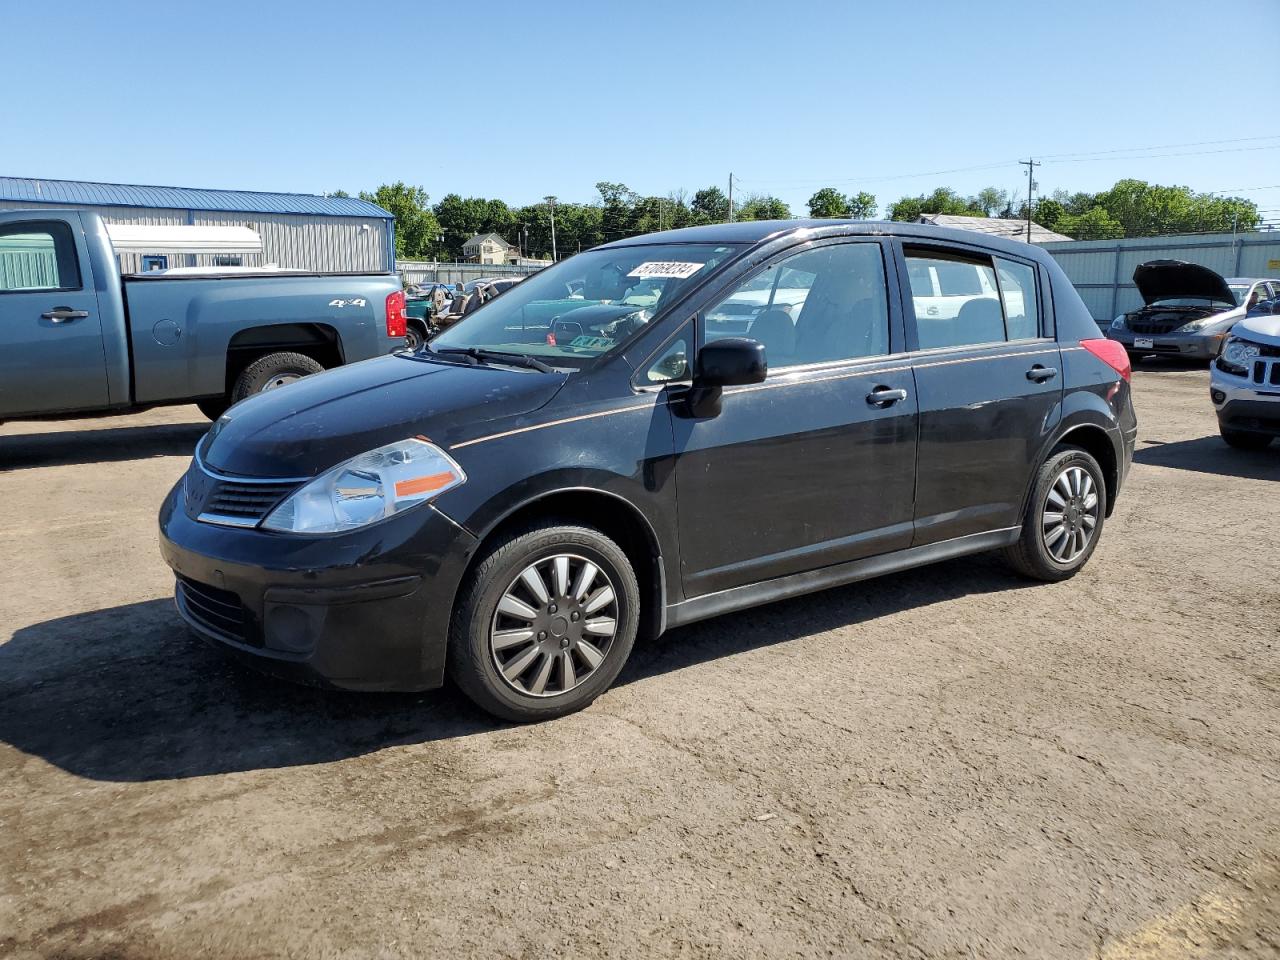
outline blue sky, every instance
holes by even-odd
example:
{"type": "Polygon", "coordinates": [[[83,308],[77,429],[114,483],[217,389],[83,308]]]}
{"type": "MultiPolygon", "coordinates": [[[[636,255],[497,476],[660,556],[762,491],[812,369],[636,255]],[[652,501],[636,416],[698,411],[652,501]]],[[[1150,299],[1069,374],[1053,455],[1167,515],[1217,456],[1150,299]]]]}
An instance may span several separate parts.
{"type": "Polygon", "coordinates": [[[592,200],[596,180],[622,181],[643,194],[725,183],[732,170],[744,192],[775,193],[799,211],[818,186],[870,190],[882,203],[945,183],[967,193],[986,185],[1024,189],[1018,158],[1044,157],[1039,189],[1100,189],[1126,175],[1208,191],[1238,190],[1280,219],[1280,61],[1276,57],[1280,4],[1277,0],[1142,3],[1106,2],[705,2],[578,3],[240,2],[192,5],[75,0],[38,4],[9,1],[1,16],[9,39],[0,62],[0,175],[310,192],[363,189],[400,179],[423,186],[435,200],[449,191],[529,203],[551,192],[566,200],[592,200]]]}

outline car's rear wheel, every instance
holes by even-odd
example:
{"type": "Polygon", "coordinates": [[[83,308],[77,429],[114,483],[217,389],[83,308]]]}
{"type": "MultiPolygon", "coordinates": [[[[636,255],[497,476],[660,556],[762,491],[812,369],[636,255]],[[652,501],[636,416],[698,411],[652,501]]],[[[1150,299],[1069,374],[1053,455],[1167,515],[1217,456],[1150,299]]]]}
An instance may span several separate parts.
{"type": "Polygon", "coordinates": [[[1268,435],[1220,428],[1222,439],[1230,446],[1237,449],[1255,451],[1265,449],[1270,443],[1272,438],[1268,435]]]}
{"type": "Polygon", "coordinates": [[[295,352],[277,352],[261,357],[250,364],[240,373],[232,390],[230,400],[235,403],[249,396],[281,387],[313,374],[322,372],[324,368],[312,358],[295,352]]]}
{"type": "Polygon", "coordinates": [[[638,627],[639,587],[631,563],[618,545],[594,528],[550,522],[511,533],[492,546],[477,564],[455,607],[449,642],[449,670],[456,683],[478,706],[503,719],[524,723],[557,717],[585,708],[613,682],[630,654],[638,627]]]}
{"type": "Polygon", "coordinates": [[[1030,578],[1051,582],[1064,580],[1074,575],[1090,558],[1102,533],[1107,508],[1105,483],[1100,466],[1088,452],[1077,447],[1063,446],[1054,450],[1041,467],[1027,507],[1019,540],[1004,551],[1006,559],[1018,572],[1030,578]]]}

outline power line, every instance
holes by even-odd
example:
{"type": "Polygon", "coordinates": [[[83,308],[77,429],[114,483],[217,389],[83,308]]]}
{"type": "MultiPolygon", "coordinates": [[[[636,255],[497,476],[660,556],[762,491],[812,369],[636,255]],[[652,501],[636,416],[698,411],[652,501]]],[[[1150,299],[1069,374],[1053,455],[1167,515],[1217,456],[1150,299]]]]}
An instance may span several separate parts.
{"type": "Polygon", "coordinates": [[[1119,148],[1105,151],[1091,151],[1057,154],[1045,154],[1042,158],[1047,160],[1074,157],[1094,156],[1150,150],[1173,149],[1188,147],[1274,140],[1280,139],[1280,135],[1263,136],[1218,140],[1201,141],[1140,147],[1119,148]]]}

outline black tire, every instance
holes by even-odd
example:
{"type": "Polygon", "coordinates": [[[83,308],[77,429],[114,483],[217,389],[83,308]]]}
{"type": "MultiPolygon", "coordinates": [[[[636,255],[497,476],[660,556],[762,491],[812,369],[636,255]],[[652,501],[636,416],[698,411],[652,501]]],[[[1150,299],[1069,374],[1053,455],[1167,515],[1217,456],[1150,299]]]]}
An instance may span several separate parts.
{"type": "Polygon", "coordinates": [[[406,327],[406,332],[405,341],[407,349],[412,352],[417,352],[426,342],[426,335],[425,326],[420,327],[415,321],[410,320],[406,327]]]}
{"type": "Polygon", "coordinates": [[[1220,428],[1221,437],[1228,445],[1236,449],[1251,451],[1259,451],[1268,447],[1272,438],[1268,435],[1220,428]]]}
{"type": "Polygon", "coordinates": [[[323,367],[310,357],[295,352],[279,352],[266,355],[258,359],[245,368],[237,379],[231,393],[230,402],[235,403],[271,387],[284,378],[298,379],[323,371],[323,367]]]}
{"type": "Polygon", "coordinates": [[[1082,448],[1064,445],[1055,449],[1041,466],[1025,511],[1020,539],[1003,551],[1004,558],[1015,571],[1029,578],[1047,582],[1056,582],[1070,578],[1087,563],[1101,537],[1107,510],[1106,489],[1102,471],[1096,460],[1082,448]],[[1082,468],[1090,477],[1097,496],[1095,512],[1091,514],[1095,523],[1081,553],[1064,562],[1054,555],[1046,541],[1043,518],[1049,505],[1048,499],[1055,483],[1064,472],[1073,467],[1082,468]]]}
{"type": "MultiPolygon", "coordinates": [[[[639,588],[632,565],[619,546],[596,529],[557,521],[547,521],[506,535],[487,549],[462,588],[454,609],[449,639],[448,670],[456,685],[480,708],[506,721],[533,722],[562,716],[585,708],[611,685],[628,658],[635,641],[639,617],[639,588]],[[498,605],[528,567],[565,554],[570,554],[595,564],[613,589],[615,605],[615,632],[598,665],[575,686],[543,696],[535,696],[504,677],[496,660],[501,656],[491,645],[491,633],[499,623],[498,605]]],[[[529,639],[527,647],[513,650],[508,664],[533,646],[548,649],[558,642],[550,636],[542,646],[529,639]]],[[[558,652],[539,653],[529,666],[531,676],[539,667],[558,652]]],[[[552,604],[556,601],[554,584],[549,584],[552,604]]],[[[573,662],[574,653],[562,653],[573,662]]]]}
{"type": "Polygon", "coordinates": [[[196,404],[201,413],[211,421],[216,421],[226,410],[230,405],[230,401],[228,397],[222,397],[210,398],[197,401],[196,404]]]}

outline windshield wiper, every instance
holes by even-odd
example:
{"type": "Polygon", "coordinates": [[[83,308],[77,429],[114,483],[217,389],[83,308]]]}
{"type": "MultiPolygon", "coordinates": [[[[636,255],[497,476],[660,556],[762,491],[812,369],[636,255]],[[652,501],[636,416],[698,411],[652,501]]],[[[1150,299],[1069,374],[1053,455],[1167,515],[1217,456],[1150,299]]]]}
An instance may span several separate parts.
{"type": "Polygon", "coordinates": [[[555,370],[547,364],[531,356],[524,354],[510,353],[474,347],[466,348],[433,348],[432,352],[442,355],[464,356],[470,358],[473,363],[484,361],[491,361],[524,368],[532,369],[544,373],[551,373],[555,370]]]}

